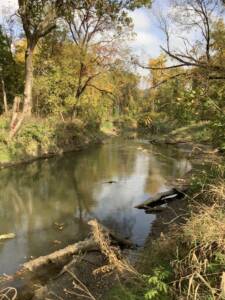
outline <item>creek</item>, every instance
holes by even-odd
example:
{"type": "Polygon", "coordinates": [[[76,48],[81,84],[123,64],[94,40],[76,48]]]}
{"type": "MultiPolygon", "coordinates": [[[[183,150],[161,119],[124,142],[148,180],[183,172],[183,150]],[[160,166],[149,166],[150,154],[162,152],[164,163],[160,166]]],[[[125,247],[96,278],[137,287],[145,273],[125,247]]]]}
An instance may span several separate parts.
{"type": "Polygon", "coordinates": [[[159,192],[165,191],[170,187],[168,183],[174,179],[181,177],[191,169],[191,164],[186,157],[186,153],[172,146],[154,146],[143,140],[126,140],[119,138],[115,138],[104,144],[92,146],[88,149],[45,160],[40,160],[27,165],[20,165],[16,167],[0,170],[0,234],[15,233],[15,239],[0,241],[0,273],[13,274],[21,264],[33,258],[50,253],[67,245],[83,239],[88,236],[89,230],[87,220],[95,218],[108,227],[130,239],[139,246],[143,245],[151,229],[151,224],[155,219],[155,215],[148,215],[142,210],[138,210],[133,207],[159,192]]]}

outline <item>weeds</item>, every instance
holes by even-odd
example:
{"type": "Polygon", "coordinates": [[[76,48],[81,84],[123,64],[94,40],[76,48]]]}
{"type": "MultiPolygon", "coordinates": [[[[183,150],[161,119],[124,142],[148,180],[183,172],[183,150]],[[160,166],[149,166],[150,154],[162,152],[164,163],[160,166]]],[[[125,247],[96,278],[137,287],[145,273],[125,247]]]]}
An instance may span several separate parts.
{"type": "Polygon", "coordinates": [[[211,299],[225,299],[221,298],[224,293],[224,280],[225,258],[225,211],[224,207],[225,195],[225,184],[220,182],[216,185],[210,185],[207,191],[204,191],[204,199],[208,198],[208,204],[195,204],[192,210],[192,214],[182,228],[183,248],[189,249],[184,257],[173,261],[174,274],[176,279],[174,283],[175,291],[187,299],[209,299],[206,297],[211,297],[211,299]]]}

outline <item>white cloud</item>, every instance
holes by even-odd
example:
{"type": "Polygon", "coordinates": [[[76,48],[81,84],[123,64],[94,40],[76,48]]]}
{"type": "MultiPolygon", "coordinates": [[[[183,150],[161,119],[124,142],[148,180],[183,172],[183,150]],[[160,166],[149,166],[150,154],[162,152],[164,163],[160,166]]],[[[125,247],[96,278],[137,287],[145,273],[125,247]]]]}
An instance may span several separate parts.
{"type": "Polygon", "coordinates": [[[149,11],[146,9],[138,9],[130,13],[131,18],[132,17],[135,29],[135,30],[140,31],[147,31],[149,28],[150,20],[149,16],[150,17],[149,11]]]}
{"type": "Polygon", "coordinates": [[[155,29],[153,23],[151,22],[152,18],[151,19],[150,11],[146,9],[138,9],[133,12],[129,14],[132,18],[134,23],[134,31],[136,35],[132,41],[130,43],[131,46],[134,51],[136,55],[140,55],[146,54],[143,56],[156,56],[159,54],[160,50],[160,40],[157,35],[157,34],[154,29],[155,29]]]}
{"type": "Polygon", "coordinates": [[[18,6],[18,1],[16,0],[1,0],[0,3],[0,15],[1,17],[5,15],[8,15],[15,12],[17,10],[18,6]]]}
{"type": "MultiPolygon", "coordinates": [[[[150,57],[154,57],[159,55],[160,51],[160,46],[161,42],[157,34],[157,30],[152,22],[152,19],[150,10],[141,8],[143,9],[138,9],[130,13],[131,18],[132,17],[134,25],[134,31],[135,35],[132,41],[129,42],[129,46],[130,46],[135,56],[138,56],[142,64],[147,64],[150,57]]],[[[149,75],[149,71],[144,69],[139,68],[136,70],[140,75],[145,76],[149,75]]]]}
{"type": "Polygon", "coordinates": [[[1,25],[2,21],[3,23],[5,18],[8,18],[15,13],[18,7],[18,1],[16,0],[0,0],[0,23],[1,25]]]}

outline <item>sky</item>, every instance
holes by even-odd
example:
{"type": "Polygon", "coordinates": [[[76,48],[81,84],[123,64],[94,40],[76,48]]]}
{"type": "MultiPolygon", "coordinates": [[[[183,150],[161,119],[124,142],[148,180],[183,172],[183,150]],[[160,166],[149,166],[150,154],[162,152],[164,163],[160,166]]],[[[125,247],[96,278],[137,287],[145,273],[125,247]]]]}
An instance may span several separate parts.
{"type": "Polygon", "coordinates": [[[132,47],[136,53],[140,55],[145,57],[147,55],[151,57],[157,57],[160,53],[160,45],[163,44],[164,37],[163,34],[159,28],[155,14],[158,10],[165,11],[168,6],[167,0],[158,0],[154,1],[151,9],[147,9],[143,8],[135,10],[134,12],[130,13],[134,23],[134,30],[136,34],[136,37],[133,42],[131,42],[132,47]]]}
{"type": "MultiPolygon", "coordinates": [[[[152,15],[152,10],[145,9],[141,8],[143,9],[138,9],[131,13],[130,14],[133,20],[134,24],[134,31],[136,34],[133,41],[129,42],[130,46],[136,54],[146,58],[150,56],[151,57],[156,57],[160,52],[160,45],[162,42],[162,35],[160,31],[156,25],[152,15]]],[[[0,21],[2,20],[2,16],[6,14],[11,14],[15,12],[17,7],[17,0],[0,0],[0,21]]],[[[158,0],[157,5],[162,2],[162,0],[158,0]]],[[[153,10],[155,5],[153,4],[153,10]]],[[[166,0],[163,1],[166,2],[166,0]]]]}

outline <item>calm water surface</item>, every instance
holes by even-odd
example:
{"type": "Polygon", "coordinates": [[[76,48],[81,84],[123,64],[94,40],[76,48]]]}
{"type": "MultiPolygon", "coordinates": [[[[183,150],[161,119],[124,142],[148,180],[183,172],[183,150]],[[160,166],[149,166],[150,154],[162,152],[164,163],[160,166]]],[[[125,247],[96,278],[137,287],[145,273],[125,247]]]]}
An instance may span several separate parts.
{"type": "Polygon", "coordinates": [[[134,206],[155,194],[168,188],[167,181],[185,174],[191,167],[190,163],[180,151],[170,147],[158,147],[150,145],[142,141],[127,141],[116,139],[108,143],[100,146],[96,146],[84,151],[66,154],[62,157],[39,161],[25,166],[20,166],[0,171],[0,234],[9,233],[16,233],[16,239],[0,242],[0,274],[5,273],[9,274],[14,272],[18,269],[19,265],[33,257],[46,254],[86,237],[88,233],[88,227],[85,222],[91,218],[96,218],[109,227],[129,238],[139,245],[143,245],[155,217],[151,215],[146,215],[144,211],[135,209],[134,206]],[[106,183],[111,180],[114,183],[106,183]]]}

